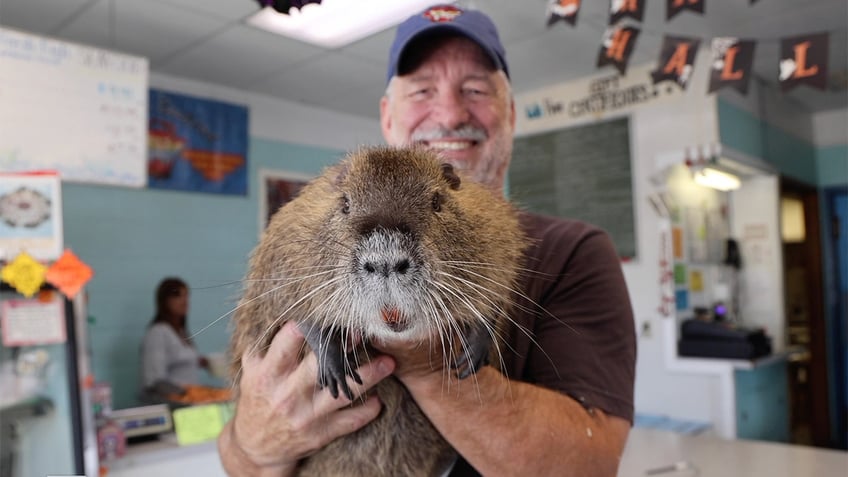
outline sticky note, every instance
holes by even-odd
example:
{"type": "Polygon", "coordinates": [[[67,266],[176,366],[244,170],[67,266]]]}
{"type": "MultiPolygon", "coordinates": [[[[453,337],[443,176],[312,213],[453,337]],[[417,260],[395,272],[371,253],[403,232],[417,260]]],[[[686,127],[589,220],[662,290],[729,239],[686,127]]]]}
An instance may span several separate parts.
{"type": "Polygon", "coordinates": [[[176,409],[172,413],[177,440],[180,445],[191,445],[216,439],[220,433],[225,423],[221,409],[221,405],[217,404],[211,404],[207,405],[202,405],[192,406],[176,409]]]}
{"type": "Polygon", "coordinates": [[[24,251],[0,270],[0,275],[3,281],[8,283],[15,289],[26,297],[31,297],[40,289],[45,280],[46,267],[34,259],[24,251]]]}
{"type": "Polygon", "coordinates": [[[47,281],[55,286],[69,298],[73,299],[79,291],[93,276],[93,272],[91,268],[83,262],[70,250],[65,250],[62,256],[52,265],[48,269],[45,277],[47,281]]]}

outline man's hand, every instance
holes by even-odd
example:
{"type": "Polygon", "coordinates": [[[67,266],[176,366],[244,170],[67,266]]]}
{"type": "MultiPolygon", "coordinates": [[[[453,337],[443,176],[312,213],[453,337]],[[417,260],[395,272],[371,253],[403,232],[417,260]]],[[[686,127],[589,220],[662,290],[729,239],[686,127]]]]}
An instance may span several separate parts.
{"type": "MultiPolygon", "coordinates": [[[[301,362],[299,356],[305,339],[294,322],[288,322],[277,332],[264,358],[254,354],[242,357],[242,372],[239,385],[240,393],[234,418],[225,427],[218,441],[222,462],[230,475],[291,475],[299,460],[312,454],[337,438],[359,429],[374,419],[382,406],[375,396],[362,400],[357,397],[352,401],[343,396],[335,399],[325,390],[319,390],[317,383],[317,360],[311,352],[301,362]]],[[[386,356],[379,356],[357,369],[363,384],[348,381],[355,396],[360,396],[368,389],[394,371],[394,361],[386,356]]]]}

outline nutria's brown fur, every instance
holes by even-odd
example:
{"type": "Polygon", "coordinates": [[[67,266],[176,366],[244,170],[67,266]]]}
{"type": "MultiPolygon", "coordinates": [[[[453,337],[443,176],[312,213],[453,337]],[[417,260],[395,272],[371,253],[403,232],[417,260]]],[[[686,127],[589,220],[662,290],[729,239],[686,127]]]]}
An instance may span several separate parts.
{"type": "MultiPolygon", "coordinates": [[[[457,175],[451,166],[440,163],[436,154],[420,148],[362,148],[324,172],[275,214],[250,260],[244,295],[235,315],[231,349],[236,389],[243,352],[254,349],[264,352],[277,329],[286,321],[297,320],[319,359],[319,383],[333,392],[349,393],[344,376],[355,379],[356,360],[367,359],[367,343],[377,340],[424,340],[438,332],[441,342],[429,343],[446,364],[445,379],[462,378],[474,372],[492,354],[493,365],[501,361],[493,343],[500,335],[527,240],[520,228],[516,211],[500,194],[457,175]],[[348,347],[352,336],[363,338],[355,356],[348,347]],[[340,359],[342,363],[333,375],[333,364],[340,359]]],[[[361,430],[339,439],[304,462],[300,475],[390,476],[437,475],[456,456],[396,379],[390,377],[374,387],[384,406],[381,416],[361,430]]]]}

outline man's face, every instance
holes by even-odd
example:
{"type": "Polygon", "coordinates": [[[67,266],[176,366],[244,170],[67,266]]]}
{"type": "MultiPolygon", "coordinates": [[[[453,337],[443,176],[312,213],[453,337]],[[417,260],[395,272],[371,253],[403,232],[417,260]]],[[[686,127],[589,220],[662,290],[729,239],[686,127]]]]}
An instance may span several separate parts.
{"type": "Polygon", "coordinates": [[[507,78],[502,71],[493,71],[490,61],[475,43],[463,37],[455,37],[443,41],[425,56],[418,66],[412,72],[394,78],[380,104],[382,132],[388,144],[396,146],[420,144],[440,152],[446,161],[467,172],[476,180],[498,189],[502,187],[511,156],[515,116],[513,102],[507,78]]]}

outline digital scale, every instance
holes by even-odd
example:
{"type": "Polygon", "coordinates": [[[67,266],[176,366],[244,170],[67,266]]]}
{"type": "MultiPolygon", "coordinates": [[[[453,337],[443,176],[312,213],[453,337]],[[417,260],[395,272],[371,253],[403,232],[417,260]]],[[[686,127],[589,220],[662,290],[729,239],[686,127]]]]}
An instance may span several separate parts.
{"type": "Polygon", "coordinates": [[[173,424],[170,407],[166,404],[158,404],[132,408],[122,409],[113,411],[109,414],[109,418],[117,422],[123,430],[124,434],[127,438],[132,437],[152,435],[172,431],[173,424]]]}

